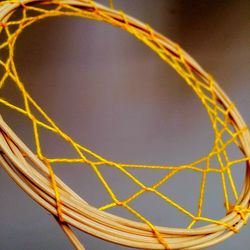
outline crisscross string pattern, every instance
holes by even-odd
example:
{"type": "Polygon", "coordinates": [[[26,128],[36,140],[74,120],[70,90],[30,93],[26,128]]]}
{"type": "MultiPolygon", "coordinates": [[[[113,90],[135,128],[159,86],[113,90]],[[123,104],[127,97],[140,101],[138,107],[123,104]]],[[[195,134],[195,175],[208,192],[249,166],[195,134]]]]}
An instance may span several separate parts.
{"type": "MultiPolygon", "coordinates": [[[[233,104],[219,87],[212,77],[208,74],[185,52],[179,46],[155,31],[151,27],[136,20],[119,11],[105,7],[92,1],[77,0],[67,1],[36,1],[32,0],[20,1],[8,0],[0,3],[0,35],[1,39],[0,50],[0,89],[4,88],[9,82],[13,82],[21,93],[23,101],[23,106],[16,106],[3,96],[0,100],[1,105],[13,110],[27,117],[33,125],[33,132],[36,149],[36,157],[49,169],[48,177],[55,194],[50,196],[55,198],[56,215],[61,225],[67,222],[67,218],[62,200],[62,186],[58,184],[53,168],[53,163],[84,163],[93,169],[96,175],[113,201],[100,207],[99,212],[117,206],[121,206],[126,209],[141,221],[152,233],[158,243],[154,242],[155,246],[148,244],[152,249],[176,249],[177,246],[163,229],[158,227],[132,207],[130,203],[146,192],[150,192],[190,218],[190,223],[185,232],[190,232],[194,235],[193,227],[199,220],[219,227],[221,232],[238,232],[242,220],[246,223],[249,211],[249,184],[245,185],[241,193],[236,188],[231,169],[243,163],[249,164],[249,132],[244,122],[233,104]],[[139,39],[154,51],[181,76],[196,94],[207,111],[214,131],[214,143],[210,153],[191,163],[181,166],[130,164],[117,162],[104,158],[78,143],[60,129],[52,118],[48,116],[45,112],[27,91],[17,72],[14,59],[15,45],[17,39],[24,29],[37,21],[54,16],[76,16],[105,22],[125,30],[139,39]],[[174,176],[185,170],[196,172],[202,179],[197,202],[197,213],[193,214],[184,207],[161,192],[157,189],[174,176]],[[222,189],[224,194],[225,213],[241,219],[235,220],[218,220],[207,217],[203,214],[203,207],[207,176],[210,173],[216,173],[220,176],[222,189]],[[73,158],[50,158],[44,154],[40,141],[40,128],[48,130],[60,136],[74,149],[79,157],[73,158]],[[120,200],[98,168],[103,165],[109,166],[118,170],[134,182],[140,189],[124,200],[120,200]],[[133,168],[142,169],[151,169],[156,171],[169,170],[168,174],[163,174],[162,179],[151,186],[147,186],[129,171],[133,168]],[[227,149],[231,145],[235,145],[241,153],[241,158],[231,159],[227,149]],[[233,205],[229,201],[229,188],[233,194],[234,198],[233,205]],[[12,15],[17,9],[21,15],[12,15]],[[212,163],[212,159],[216,159],[217,166],[212,163]],[[40,114],[38,118],[33,110],[40,114]]],[[[134,246],[147,248],[144,244],[138,245],[134,246]]],[[[110,241],[117,242],[116,240],[106,237],[110,241]]],[[[125,245],[130,243],[118,242],[125,245]]],[[[178,236],[177,232],[172,234],[178,236]]],[[[26,153],[22,151],[23,156],[26,153]]]]}

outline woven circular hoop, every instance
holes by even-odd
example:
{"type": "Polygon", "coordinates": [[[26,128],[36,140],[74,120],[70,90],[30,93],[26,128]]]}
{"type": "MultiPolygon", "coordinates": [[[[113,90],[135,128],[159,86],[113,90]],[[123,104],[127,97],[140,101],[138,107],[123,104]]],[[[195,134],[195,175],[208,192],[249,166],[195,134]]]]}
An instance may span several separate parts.
{"type": "MultiPolygon", "coordinates": [[[[181,60],[190,70],[204,83],[211,87],[211,91],[216,97],[217,102],[220,103],[223,108],[229,112],[230,121],[236,132],[244,130],[238,137],[240,144],[239,148],[248,160],[250,156],[250,135],[245,123],[241,116],[227,96],[215,82],[210,86],[211,79],[210,75],[203,70],[200,65],[178,46],[162,35],[158,33],[139,21],[120,12],[90,1],[78,0],[63,0],[59,1],[47,0],[43,1],[31,0],[14,1],[14,0],[0,6],[0,23],[5,24],[17,9],[26,5],[47,4],[66,4],[74,8],[82,10],[84,14],[83,17],[104,21],[113,25],[124,29],[135,36],[153,49],[165,60],[163,53],[159,52],[161,48],[166,53],[170,53],[172,57],[176,57],[176,60],[181,60]],[[98,13],[98,18],[93,17],[93,12],[98,13]]],[[[59,188],[63,214],[63,218],[66,223],[78,229],[95,236],[108,241],[130,247],[145,249],[165,249],[166,247],[162,244],[148,225],[116,216],[98,209],[90,205],[66,185],[60,179],[56,177],[56,181],[59,188]]],[[[50,181],[46,176],[50,175],[47,165],[42,162],[18,137],[5,122],[0,116],[0,148],[1,152],[0,157],[0,164],[20,187],[32,198],[56,217],[58,214],[55,193],[50,181]]],[[[157,230],[161,236],[168,244],[169,249],[199,249],[211,246],[224,240],[236,232],[224,226],[223,222],[238,230],[243,226],[244,221],[240,213],[236,211],[230,211],[225,217],[221,219],[221,224],[212,223],[206,226],[192,229],[186,229],[162,227],[157,227],[157,230]]],[[[250,193],[250,174],[249,170],[250,162],[246,159],[246,176],[242,191],[236,205],[244,209],[249,209],[250,193]]],[[[246,213],[245,219],[248,219],[250,213],[246,213]]],[[[0,27],[0,35],[4,26],[0,27]]],[[[168,61],[169,65],[173,62],[168,61]]],[[[181,70],[177,73],[181,74],[181,70]]]]}

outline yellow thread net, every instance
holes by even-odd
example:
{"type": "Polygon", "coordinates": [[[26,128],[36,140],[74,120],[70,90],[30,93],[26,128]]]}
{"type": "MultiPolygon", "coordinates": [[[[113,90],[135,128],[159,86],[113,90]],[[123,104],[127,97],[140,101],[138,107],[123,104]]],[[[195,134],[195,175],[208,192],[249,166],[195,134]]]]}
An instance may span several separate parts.
{"type": "Polygon", "coordinates": [[[23,107],[14,105],[3,96],[0,100],[1,105],[16,111],[29,118],[32,124],[37,157],[47,165],[50,171],[50,178],[55,194],[59,221],[64,222],[64,216],[61,208],[60,197],[53,169],[53,163],[81,163],[86,164],[93,169],[96,175],[111,198],[112,202],[102,206],[99,210],[105,210],[117,206],[121,206],[134,215],[149,226],[165,249],[170,249],[167,242],[152,222],[137,211],[130,204],[144,193],[149,192],[158,197],[187,216],[191,221],[187,228],[191,228],[199,221],[220,225],[229,230],[237,231],[234,226],[222,221],[207,217],[203,213],[204,194],[206,189],[206,182],[208,173],[216,173],[220,176],[224,199],[226,213],[233,210],[239,214],[246,223],[248,209],[230,205],[228,192],[230,188],[235,200],[230,202],[237,203],[239,197],[239,193],[235,185],[231,168],[243,163],[247,163],[250,159],[243,150],[240,158],[231,160],[227,149],[232,144],[242,149],[241,142],[241,137],[248,128],[237,128],[230,112],[235,108],[231,102],[226,106],[221,102],[215,90],[215,83],[212,77],[204,75],[188,61],[185,52],[176,44],[159,35],[149,25],[137,25],[121,11],[115,15],[109,14],[92,1],[86,1],[86,7],[77,6],[77,1],[72,1],[72,4],[67,4],[61,1],[40,1],[28,3],[11,0],[0,2],[1,10],[3,14],[0,25],[1,29],[0,60],[0,90],[4,88],[10,81],[15,83],[23,98],[23,107]],[[27,91],[17,72],[14,59],[14,51],[16,40],[25,28],[38,21],[53,16],[77,16],[106,22],[123,29],[135,36],[153,50],[167,63],[177,71],[197,95],[207,111],[214,130],[215,139],[211,152],[207,155],[191,163],[179,166],[126,164],[112,161],[101,156],[81,145],[61,130],[32,97],[27,91]],[[194,172],[202,176],[196,214],[192,213],[160,191],[159,188],[177,174],[186,170],[194,172]],[[44,154],[40,141],[40,128],[48,130],[58,135],[74,149],[79,157],[73,158],[50,158],[44,154]],[[124,200],[120,200],[99,169],[103,165],[109,166],[118,170],[130,179],[140,188],[135,192],[124,200]],[[130,172],[132,168],[136,169],[169,170],[168,174],[164,173],[160,181],[151,186],[147,186],[130,172]],[[17,4],[20,15],[12,17],[5,7],[17,4]],[[216,166],[212,163],[212,159],[216,159],[216,166]],[[165,46],[161,39],[170,46],[165,46]]]}

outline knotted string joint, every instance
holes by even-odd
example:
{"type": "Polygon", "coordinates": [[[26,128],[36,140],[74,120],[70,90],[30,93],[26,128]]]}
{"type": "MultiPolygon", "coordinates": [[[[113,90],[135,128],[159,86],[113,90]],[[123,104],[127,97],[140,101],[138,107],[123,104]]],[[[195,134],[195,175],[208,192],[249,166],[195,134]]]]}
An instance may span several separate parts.
{"type": "Polygon", "coordinates": [[[229,204],[229,209],[228,213],[233,212],[234,212],[240,215],[241,218],[244,223],[245,226],[247,223],[247,214],[250,213],[250,209],[242,207],[239,205],[235,205],[229,204]]]}

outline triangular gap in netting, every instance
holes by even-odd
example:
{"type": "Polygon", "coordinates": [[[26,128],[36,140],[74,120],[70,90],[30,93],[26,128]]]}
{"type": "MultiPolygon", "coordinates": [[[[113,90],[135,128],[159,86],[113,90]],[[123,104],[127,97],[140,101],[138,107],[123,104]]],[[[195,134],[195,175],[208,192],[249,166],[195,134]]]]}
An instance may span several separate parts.
{"type": "MultiPolygon", "coordinates": [[[[227,149],[231,144],[235,144],[237,147],[240,147],[240,143],[239,136],[240,136],[244,133],[245,129],[238,129],[236,133],[236,131],[234,125],[233,127],[233,122],[230,118],[230,116],[229,112],[221,113],[223,112],[218,111],[217,116],[213,123],[214,123],[215,129],[215,137],[214,144],[212,150],[212,154],[209,155],[211,156],[215,156],[213,155],[218,154],[219,159],[221,154],[222,155],[224,156],[221,158],[225,158],[225,161],[227,161],[228,155],[227,149]]],[[[239,152],[239,148],[237,149],[239,152]]]]}
{"type": "Polygon", "coordinates": [[[145,166],[137,167],[133,168],[132,166],[124,164],[124,169],[133,175],[135,178],[144,183],[144,185],[149,187],[154,185],[154,184],[158,182],[162,179],[167,175],[169,174],[171,170],[170,170],[166,167],[167,168],[162,167],[158,168],[158,166],[152,166],[152,169],[149,165],[149,167],[145,166]]]}
{"type": "Polygon", "coordinates": [[[191,74],[195,80],[198,86],[199,85],[201,89],[205,94],[205,90],[209,91],[214,97],[212,88],[213,86],[213,80],[211,76],[203,76],[201,72],[194,68],[190,65],[189,64],[190,70],[193,73],[191,74]]]}
{"type": "MultiPolygon", "coordinates": [[[[210,167],[213,168],[226,168],[230,163],[232,159],[236,160],[236,158],[240,159],[245,156],[241,153],[240,147],[241,149],[240,142],[240,137],[245,131],[245,129],[239,130],[235,133],[235,129],[231,123],[227,123],[226,126],[222,127],[221,130],[217,131],[217,132],[214,144],[212,151],[209,156],[210,163],[210,167]]],[[[222,170],[225,171],[226,169],[222,170]]]]}
{"type": "Polygon", "coordinates": [[[228,163],[227,159],[227,155],[226,152],[219,152],[221,153],[216,153],[211,156],[208,161],[209,161],[209,169],[215,170],[214,169],[219,171],[222,170],[220,171],[225,171],[225,169],[228,163]]]}
{"type": "MultiPolygon", "coordinates": [[[[73,164],[74,166],[79,165],[90,168],[99,167],[106,164],[108,168],[114,167],[114,164],[118,166],[118,164],[111,162],[95,153],[86,147],[82,145],[75,141],[65,133],[58,127],[54,123],[50,123],[47,125],[44,123],[37,123],[37,132],[39,136],[38,145],[38,149],[40,147],[43,157],[45,157],[49,163],[54,164],[60,163],[69,166],[73,164]]],[[[51,121],[47,118],[49,123],[51,121]]]]}
{"type": "Polygon", "coordinates": [[[209,158],[208,156],[204,156],[193,162],[191,162],[180,167],[190,169],[191,169],[193,166],[196,171],[201,172],[207,168],[209,167],[209,158]]]}
{"type": "Polygon", "coordinates": [[[39,107],[37,103],[29,96],[28,99],[29,112],[31,116],[31,121],[34,117],[34,119],[38,126],[44,127],[43,128],[51,131],[55,130],[57,126],[56,125],[50,118],[43,110],[41,107],[39,107]]]}
{"type": "Polygon", "coordinates": [[[238,191],[235,182],[234,177],[231,170],[231,164],[227,152],[223,152],[223,153],[218,154],[214,157],[210,158],[210,169],[216,171],[216,167],[217,167],[219,172],[217,173],[219,174],[221,178],[221,182],[225,198],[225,205],[227,209],[228,207],[230,202],[232,201],[236,202],[238,199],[239,189],[238,191]]]}
{"type": "Polygon", "coordinates": [[[98,208],[102,206],[113,202],[110,196],[100,180],[94,169],[91,165],[84,163],[80,163],[58,162],[52,162],[51,165],[56,175],[64,181],[64,183],[71,187],[77,194],[85,200],[91,205],[98,208]]]}
{"type": "MultiPolygon", "coordinates": [[[[155,225],[171,227],[185,227],[190,221],[190,217],[186,214],[179,210],[174,206],[169,203],[164,199],[155,193],[150,191],[146,191],[139,196],[135,199],[130,202],[129,204],[132,208],[138,212],[149,221],[155,225]]],[[[166,198],[170,198],[167,195],[166,198]]]]}
{"type": "MultiPolygon", "coordinates": [[[[107,208],[107,212],[112,214],[115,215],[120,216],[124,218],[139,222],[144,222],[141,220],[136,216],[132,213],[126,208],[122,206],[116,206],[118,205],[111,207],[108,209],[107,208]]],[[[132,205],[130,204],[129,204],[130,206],[132,205]]]]}
{"type": "MultiPolygon", "coordinates": [[[[192,169],[181,169],[181,166],[169,173],[166,181],[161,184],[157,189],[160,192],[175,202],[181,207],[190,213],[195,216],[197,215],[202,182],[202,177],[204,173],[202,168],[199,172],[192,169]]],[[[182,224],[182,228],[188,225],[186,224],[182,224]]],[[[191,217],[188,218],[191,220],[191,217]]]]}
{"type": "Polygon", "coordinates": [[[225,191],[222,184],[223,174],[225,178],[225,173],[213,172],[208,172],[206,176],[206,180],[204,194],[202,212],[201,216],[204,217],[212,218],[216,220],[218,220],[225,216],[227,212],[226,210],[225,203],[226,202],[225,198],[225,194],[224,192],[228,193],[228,186],[226,186],[226,190],[225,191]]]}
{"type": "Polygon", "coordinates": [[[0,108],[1,114],[4,120],[10,124],[11,129],[23,140],[24,140],[27,145],[33,150],[35,149],[35,144],[33,135],[32,130],[33,130],[33,126],[32,122],[28,116],[27,111],[25,105],[23,93],[22,93],[14,80],[10,77],[7,77],[4,84],[0,90],[0,108]]]}
{"type": "Polygon", "coordinates": [[[212,88],[212,83],[213,85],[212,79],[206,77],[197,72],[187,61],[186,62],[184,58],[182,58],[182,53],[184,53],[180,51],[180,59],[178,59],[174,60],[176,67],[177,70],[191,87],[204,103],[205,101],[209,106],[210,104],[212,109],[214,105],[215,105],[216,101],[215,95],[212,88]]]}
{"type": "Polygon", "coordinates": [[[175,60],[175,63],[177,71],[184,77],[186,81],[192,88],[202,101],[206,103],[207,105],[211,105],[213,107],[216,103],[216,99],[212,89],[212,84],[211,79],[206,79],[206,77],[202,76],[190,66],[187,62],[183,57],[183,52],[179,47],[180,57],[180,58],[175,60]]]}
{"type": "MultiPolygon", "coordinates": [[[[117,164],[110,165],[104,164],[102,165],[97,166],[97,167],[100,172],[100,173],[111,189],[114,193],[117,199],[122,202],[129,199],[138,192],[141,191],[142,188],[139,183],[137,183],[131,174],[125,169],[124,169],[117,164]]],[[[107,201],[103,206],[108,205],[107,201]]],[[[143,182],[142,185],[144,185],[143,182]]]]}
{"type": "Polygon", "coordinates": [[[58,9],[58,5],[54,5],[49,3],[44,4],[40,3],[40,4],[38,3],[37,5],[25,4],[25,9],[26,13],[25,13],[27,17],[28,18],[32,17],[33,18],[43,15],[45,15],[47,11],[52,10],[58,9]]]}
{"type": "MultiPolygon", "coordinates": [[[[226,145],[226,149],[228,157],[228,164],[225,171],[226,173],[226,180],[227,184],[230,188],[228,189],[229,195],[229,201],[233,203],[233,204],[238,200],[238,196],[239,196],[242,190],[245,176],[246,173],[247,163],[249,161],[249,157],[246,157],[244,153],[240,150],[239,145],[239,138],[238,137],[234,138],[233,142],[226,145]]],[[[231,140],[233,139],[227,139],[227,141],[231,140]]]]}
{"type": "Polygon", "coordinates": [[[227,126],[233,122],[232,119],[231,113],[234,107],[234,104],[232,103],[226,103],[228,104],[223,103],[223,101],[217,98],[216,101],[215,111],[217,112],[217,119],[220,118],[225,124],[225,126],[227,126]]]}
{"type": "Polygon", "coordinates": [[[48,160],[53,159],[78,159],[82,160],[83,159],[79,154],[78,152],[80,151],[76,145],[75,145],[73,140],[69,138],[66,134],[60,134],[63,132],[59,132],[54,128],[53,127],[54,131],[42,126],[38,126],[37,130],[39,134],[39,143],[42,150],[42,153],[48,160]]]}
{"type": "Polygon", "coordinates": [[[215,116],[215,119],[213,119],[214,126],[216,127],[216,134],[217,138],[215,139],[221,139],[222,135],[226,132],[230,133],[232,132],[229,127],[230,125],[230,120],[229,120],[227,115],[224,115],[222,112],[218,113],[215,111],[214,111],[211,113],[214,118],[215,116]]]}
{"type": "Polygon", "coordinates": [[[5,63],[7,63],[7,58],[8,60],[11,56],[11,55],[10,51],[14,52],[14,45],[19,33],[22,31],[25,24],[26,17],[25,16],[26,10],[23,8],[19,7],[15,12],[11,13],[10,17],[9,17],[8,21],[4,22],[1,23],[0,28],[1,35],[0,38],[0,50],[1,54],[0,55],[0,60],[4,62],[5,63]]]}
{"type": "Polygon", "coordinates": [[[226,129],[221,130],[221,134],[220,132],[222,142],[225,148],[226,148],[232,144],[236,145],[239,148],[237,149],[239,152],[240,142],[240,136],[241,136],[246,132],[246,128],[235,130],[235,127],[234,127],[232,122],[226,124],[228,125],[224,128],[226,129]]]}
{"type": "Polygon", "coordinates": [[[224,175],[225,177],[225,183],[227,187],[228,203],[232,205],[234,205],[237,203],[243,187],[242,183],[244,183],[244,177],[246,168],[246,164],[242,163],[238,163],[237,166],[238,167],[228,167],[224,175]]]}
{"type": "Polygon", "coordinates": [[[216,99],[214,98],[216,98],[210,85],[206,83],[202,82],[202,80],[199,80],[195,79],[197,86],[202,93],[206,98],[207,101],[213,104],[214,102],[215,104],[216,99]]]}
{"type": "Polygon", "coordinates": [[[218,132],[222,129],[223,129],[228,125],[229,121],[228,114],[222,105],[220,108],[220,104],[218,101],[210,99],[206,99],[206,98],[204,99],[206,108],[209,114],[211,120],[213,124],[216,128],[216,132],[218,132]]]}
{"type": "MultiPolygon", "coordinates": [[[[233,161],[230,169],[230,173],[234,182],[234,184],[238,197],[240,196],[244,186],[245,175],[246,173],[247,165],[246,161],[241,161],[243,162],[233,163],[233,161]]],[[[235,204],[237,200],[235,196],[235,194],[232,188],[230,188],[229,191],[229,199],[232,204],[235,204]]],[[[227,182],[231,181],[230,180],[229,177],[228,175],[227,182]]]]}
{"type": "Polygon", "coordinates": [[[21,31],[20,30],[24,24],[26,17],[25,19],[26,10],[24,8],[20,7],[14,12],[6,23],[6,28],[8,29],[8,33],[9,33],[11,37],[16,36],[17,33],[21,31]]]}
{"type": "Polygon", "coordinates": [[[1,88],[0,89],[1,106],[4,106],[9,109],[12,108],[7,105],[5,104],[8,104],[13,105],[25,111],[24,98],[22,91],[20,89],[15,81],[8,75],[5,79],[1,88]],[[2,100],[6,101],[8,103],[4,103],[2,100]]]}

